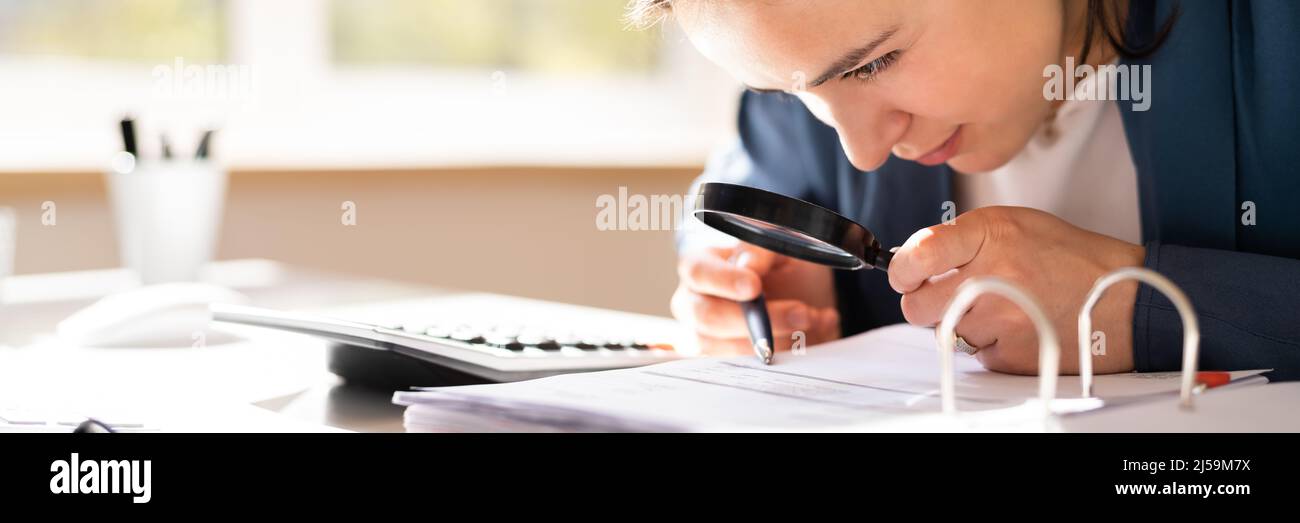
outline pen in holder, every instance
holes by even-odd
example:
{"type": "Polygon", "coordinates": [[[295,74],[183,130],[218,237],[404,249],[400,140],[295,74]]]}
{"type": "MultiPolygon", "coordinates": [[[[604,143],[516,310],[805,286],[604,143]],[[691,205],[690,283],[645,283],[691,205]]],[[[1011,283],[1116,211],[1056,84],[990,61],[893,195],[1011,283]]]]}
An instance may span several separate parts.
{"type": "Polygon", "coordinates": [[[1036,329],[1039,342],[1039,399],[1042,404],[1044,417],[1051,414],[1051,403],[1054,398],[1059,371],[1060,347],[1056,332],[1045,314],[1035,300],[1018,287],[998,278],[987,277],[969,279],[959,286],[955,296],[946,308],[937,332],[940,349],[941,377],[940,377],[942,406],[944,414],[956,414],[956,407],[954,359],[955,327],[978,296],[987,293],[1001,295],[1019,306],[1029,318],[1036,329]]]}
{"type": "Polygon", "coordinates": [[[1183,355],[1180,395],[1180,407],[1191,408],[1197,371],[1200,333],[1196,315],[1189,299],[1173,282],[1156,272],[1141,267],[1125,267],[1099,278],[1089,293],[1078,317],[1079,355],[1079,371],[1081,379],[1083,397],[1092,397],[1093,368],[1090,341],[1092,330],[1091,312],[1105,291],[1114,284],[1126,280],[1133,279],[1149,285],[1162,293],[1172,302],[1179,314],[1184,328],[1183,355]]]}
{"type": "Polygon", "coordinates": [[[105,173],[115,217],[120,253],[124,265],[136,273],[143,284],[149,284],[198,280],[201,269],[213,258],[221,219],[228,174],[217,164],[200,159],[186,159],[136,163],[133,158],[126,158],[133,161],[115,161],[114,167],[105,173]]]}

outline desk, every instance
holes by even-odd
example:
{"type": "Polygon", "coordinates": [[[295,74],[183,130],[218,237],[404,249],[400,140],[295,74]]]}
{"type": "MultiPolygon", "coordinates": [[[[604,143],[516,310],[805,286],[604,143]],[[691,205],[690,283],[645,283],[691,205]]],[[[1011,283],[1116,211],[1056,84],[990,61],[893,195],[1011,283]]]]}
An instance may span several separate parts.
{"type": "MultiPolygon", "coordinates": [[[[391,403],[391,394],[344,384],[326,370],[325,342],[310,337],[261,329],[242,330],[243,339],[213,331],[205,347],[129,349],[71,347],[53,335],[58,322],[101,297],[133,286],[131,275],[123,269],[14,276],[2,281],[4,305],[0,305],[0,402],[19,407],[42,400],[78,406],[89,400],[182,409],[195,405],[264,409],[282,414],[285,424],[248,427],[252,430],[296,430],[324,426],[368,432],[401,431],[402,408],[391,403]]],[[[334,274],[297,268],[266,260],[238,260],[213,263],[202,280],[231,288],[250,296],[253,305],[281,309],[311,309],[450,294],[445,290],[378,279],[334,274]]],[[[195,427],[200,430],[244,430],[239,427],[195,427]]]]}

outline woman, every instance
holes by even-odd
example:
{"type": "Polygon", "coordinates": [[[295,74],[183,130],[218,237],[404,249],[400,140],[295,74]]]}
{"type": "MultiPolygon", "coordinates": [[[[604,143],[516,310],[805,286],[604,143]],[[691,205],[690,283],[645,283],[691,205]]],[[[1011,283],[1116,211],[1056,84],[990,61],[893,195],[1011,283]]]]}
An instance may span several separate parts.
{"type": "MultiPolygon", "coordinates": [[[[867,225],[887,245],[900,245],[887,276],[875,271],[835,272],[750,247],[696,247],[698,232],[684,234],[673,312],[697,330],[710,353],[751,352],[736,302],[765,291],[779,338],[801,331],[811,344],[892,322],[934,325],[958,284],[974,276],[994,276],[1013,281],[1039,299],[1061,338],[1063,372],[1077,371],[1076,315],[1096,278],[1123,266],[1145,266],[1168,276],[1188,294],[1197,309],[1202,336],[1201,368],[1221,370],[1271,368],[1273,379],[1300,379],[1300,171],[1300,96],[1295,90],[1300,74],[1293,66],[1300,51],[1300,5],[1290,2],[1055,0],[828,0],[808,1],[634,0],[629,15],[643,23],[671,14],[699,51],[751,88],[742,98],[738,146],[714,160],[702,179],[727,179],[800,197],[833,208],[867,225]]],[[[1094,310],[1094,325],[1104,338],[1104,353],[1094,359],[1098,373],[1180,369],[1182,327],[1172,305],[1160,294],[1132,282],[1112,287],[1094,310]]],[[[987,369],[1031,375],[1037,371],[1037,340],[1024,315],[1004,298],[980,297],[955,330],[987,369]]]]}

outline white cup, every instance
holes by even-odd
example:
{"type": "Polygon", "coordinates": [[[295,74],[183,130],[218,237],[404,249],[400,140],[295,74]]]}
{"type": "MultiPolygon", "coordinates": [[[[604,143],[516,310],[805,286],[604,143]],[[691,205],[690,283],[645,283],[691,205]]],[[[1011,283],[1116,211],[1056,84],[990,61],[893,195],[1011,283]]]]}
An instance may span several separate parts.
{"type": "Polygon", "coordinates": [[[196,281],[203,267],[213,259],[221,220],[227,181],[227,173],[217,165],[203,161],[185,160],[118,166],[106,174],[117,230],[120,254],[124,265],[136,272],[142,284],[196,281]]]}
{"type": "Polygon", "coordinates": [[[12,274],[16,248],[16,214],[12,209],[5,207],[0,207],[0,304],[4,304],[4,280],[12,274]]]}

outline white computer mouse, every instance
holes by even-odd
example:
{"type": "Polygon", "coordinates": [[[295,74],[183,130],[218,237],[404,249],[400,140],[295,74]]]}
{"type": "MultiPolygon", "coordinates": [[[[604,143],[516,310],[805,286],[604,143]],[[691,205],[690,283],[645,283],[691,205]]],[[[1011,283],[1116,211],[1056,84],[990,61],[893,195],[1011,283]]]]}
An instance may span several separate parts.
{"type": "Polygon", "coordinates": [[[63,320],[57,327],[58,334],[64,341],[81,346],[106,347],[153,347],[168,346],[181,347],[193,344],[197,334],[206,332],[211,318],[209,307],[212,303],[235,304],[247,304],[249,300],[245,295],[224,287],[202,283],[168,283],[140,287],[107,296],[63,320]]]}

